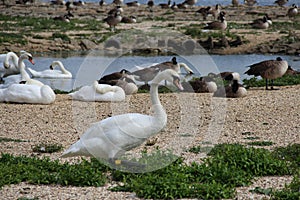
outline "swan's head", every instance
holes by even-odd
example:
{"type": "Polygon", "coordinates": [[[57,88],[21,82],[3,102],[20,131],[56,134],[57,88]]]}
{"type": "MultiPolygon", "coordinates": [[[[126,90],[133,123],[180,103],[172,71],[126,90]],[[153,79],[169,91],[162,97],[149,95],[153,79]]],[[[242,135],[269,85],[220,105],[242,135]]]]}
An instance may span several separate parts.
{"type": "Polygon", "coordinates": [[[188,74],[194,74],[193,70],[189,67],[187,66],[188,65],[182,62],[180,63],[179,64],[180,68],[183,67],[188,74]]]}
{"type": "Polygon", "coordinates": [[[169,69],[165,70],[161,72],[159,72],[153,80],[153,84],[158,84],[162,81],[165,80],[172,83],[180,90],[184,90],[183,86],[182,86],[180,81],[180,77],[178,73],[172,69],[169,69]]]}
{"type": "Polygon", "coordinates": [[[34,65],[35,64],[33,60],[33,56],[29,53],[25,51],[21,51],[22,54],[21,54],[20,58],[21,60],[26,59],[34,65]]]}
{"type": "Polygon", "coordinates": [[[55,66],[60,65],[61,65],[63,64],[59,61],[53,61],[49,68],[52,70],[54,70],[55,66]]]}

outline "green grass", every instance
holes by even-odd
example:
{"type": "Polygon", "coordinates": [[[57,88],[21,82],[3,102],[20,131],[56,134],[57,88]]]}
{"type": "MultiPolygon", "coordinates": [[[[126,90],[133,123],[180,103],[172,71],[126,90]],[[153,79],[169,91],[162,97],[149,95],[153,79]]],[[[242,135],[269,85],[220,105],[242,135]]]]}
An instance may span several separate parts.
{"type": "MultiPolygon", "coordinates": [[[[279,78],[278,78],[274,80],[274,86],[283,86],[292,85],[296,85],[300,84],[300,76],[298,75],[293,76],[287,75],[284,76],[279,78]]],[[[248,88],[255,87],[265,87],[265,80],[263,79],[259,79],[255,77],[252,78],[243,80],[243,84],[248,88]]]]}
{"type": "Polygon", "coordinates": [[[27,142],[29,141],[18,139],[16,139],[4,137],[0,137],[0,142],[27,142]]]}
{"type": "Polygon", "coordinates": [[[63,148],[64,147],[60,144],[46,144],[42,143],[37,145],[36,145],[32,147],[33,152],[44,153],[52,153],[61,151],[63,148]]]}
{"type": "Polygon", "coordinates": [[[255,189],[254,192],[266,193],[271,194],[274,199],[280,199],[287,197],[286,199],[294,199],[299,193],[300,182],[299,179],[299,167],[294,167],[299,165],[300,149],[299,144],[290,145],[286,147],[277,148],[272,152],[265,149],[247,147],[237,144],[221,144],[215,146],[209,153],[209,157],[202,160],[201,164],[193,163],[190,165],[185,164],[182,158],[174,157],[170,152],[166,154],[158,150],[156,153],[150,155],[144,152],[141,158],[136,160],[142,163],[152,162],[153,165],[165,161],[169,162],[175,159],[170,165],[152,172],[136,174],[123,172],[116,170],[110,169],[95,159],[87,160],[75,164],[61,163],[57,160],[53,161],[45,157],[41,159],[33,157],[21,156],[14,156],[7,154],[2,154],[0,158],[0,187],[11,184],[16,184],[24,181],[33,184],[46,184],[68,186],[93,186],[97,187],[102,186],[112,180],[118,184],[110,190],[114,191],[123,191],[134,192],[139,198],[167,199],[188,198],[211,199],[230,199],[235,198],[235,188],[241,186],[246,186],[250,184],[254,177],[263,176],[270,176],[295,175],[294,182],[281,191],[273,191],[270,193],[266,189],[260,188],[255,189]]]}
{"type": "Polygon", "coordinates": [[[249,145],[256,146],[270,146],[274,144],[272,141],[252,141],[254,142],[250,142],[246,143],[249,145]]]}

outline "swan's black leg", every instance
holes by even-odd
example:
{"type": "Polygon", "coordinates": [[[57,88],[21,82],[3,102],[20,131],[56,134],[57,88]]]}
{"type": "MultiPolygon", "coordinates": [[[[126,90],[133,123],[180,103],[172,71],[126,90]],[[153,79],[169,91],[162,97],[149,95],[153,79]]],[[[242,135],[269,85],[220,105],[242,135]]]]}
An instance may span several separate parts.
{"type": "Polygon", "coordinates": [[[0,84],[4,84],[5,82],[3,78],[4,77],[0,77],[0,84]]]}

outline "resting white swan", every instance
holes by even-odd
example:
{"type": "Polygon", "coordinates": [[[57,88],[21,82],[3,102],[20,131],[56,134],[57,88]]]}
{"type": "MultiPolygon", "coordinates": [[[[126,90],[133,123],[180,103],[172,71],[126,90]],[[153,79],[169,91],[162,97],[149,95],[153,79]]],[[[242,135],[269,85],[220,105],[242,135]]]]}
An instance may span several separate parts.
{"type": "Polygon", "coordinates": [[[53,61],[51,65],[49,70],[40,71],[36,71],[30,68],[28,68],[29,71],[32,75],[32,77],[41,78],[72,78],[72,73],[65,69],[65,68],[62,62],[60,61],[53,61]],[[61,70],[54,70],[54,69],[57,65],[60,69],[61,70]]]}
{"type": "Polygon", "coordinates": [[[128,151],[140,145],[151,136],[155,135],[164,128],[167,122],[167,115],[163,107],[160,102],[158,95],[158,84],[163,80],[167,80],[171,82],[181,90],[183,89],[179,81],[179,75],[173,70],[169,69],[159,73],[152,82],[150,92],[153,115],[148,115],[137,113],[130,113],[113,116],[105,119],[92,125],[81,137],[81,139],[74,144],[62,154],[62,157],[85,156],[92,156],[101,159],[109,159],[109,161],[116,161],[112,164],[125,164],[126,162],[118,160],[115,160],[126,151],[128,151]]]}
{"type": "MultiPolygon", "coordinates": [[[[21,67],[21,74],[22,78],[25,78],[25,80],[21,81],[27,84],[18,84],[18,83],[10,85],[9,87],[4,89],[0,89],[0,102],[9,102],[22,103],[43,104],[49,104],[55,101],[55,94],[51,88],[49,87],[50,86],[37,84],[37,82],[31,82],[31,81],[30,77],[26,77],[26,73],[24,77],[23,77],[24,73],[22,75],[22,69],[26,72],[24,68],[25,67],[21,67]]],[[[27,53],[25,53],[20,56],[20,58],[18,62],[19,66],[20,66],[23,60],[26,59],[33,63],[31,54],[27,53]]]]}
{"type": "MultiPolygon", "coordinates": [[[[1,54],[0,57],[0,76],[1,80],[2,78],[10,75],[19,74],[20,72],[20,68],[18,67],[18,63],[19,57],[13,52],[9,52],[6,54],[1,54]]],[[[23,62],[22,65],[23,66],[25,67],[25,65],[23,62]]]]}
{"type": "Polygon", "coordinates": [[[99,84],[96,80],[93,85],[88,86],[84,86],[77,91],[74,92],[69,94],[72,98],[73,99],[83,101],[121,101],[125,100],[125,93],[123,89],[118,86],[113,86],[106,84],[99,84]]]}

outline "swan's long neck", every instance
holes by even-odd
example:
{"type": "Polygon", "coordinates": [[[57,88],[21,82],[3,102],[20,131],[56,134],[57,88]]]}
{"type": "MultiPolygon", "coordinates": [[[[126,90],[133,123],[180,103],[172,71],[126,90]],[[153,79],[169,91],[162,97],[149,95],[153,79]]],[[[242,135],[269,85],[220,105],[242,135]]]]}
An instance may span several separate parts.
{"type": "Polygon", "coordinates": [[[56,65],[59,67],[63,74],[68,74],[69,72],[65,69],[64,65],[60,62],[56,62],[56,65]]]}
{"type": "Polygon", "coordinates": [[[165,79],[161,78],[159,77],[161,76],[156,76],[152,82],[150,89],[151,104],[152,104],[153,111],[154,117],[155,117],[159,120],[161,120],[161,123],[165,123],[167,118],[166,112],[161,104],[158,93],[158,86],[161,81],[165,79]]]}
{"type": "Polygon", "coordinates": [[[16,68],[18,65],[18,61],[19,59],[17,55],[13,52],[8,52],[6,58],[5,56],[4,66],[7,68],[13,67],[11,65],[10,67],[9,60],[11,59],[13,63],[13,64],[16,68]]]}
{"type": "Polygon", "coordinates": [[[26,71],[25,69],[25,65],[23,61],[25,59],[27,59],[25,57],[21,56],[18,61],[18,68],[20,69],[20,73],[22,78],[22,80],[26,80],[26,81],[31,79],[29,75],[26,71]]]}
{"type": "Polygon", "coordinates": [[[181,67],[185,69],[184,70],[188,73],[193,73],[193,70],[190,68],[184,63],[179,63],[180,69],[181,67]]]}

